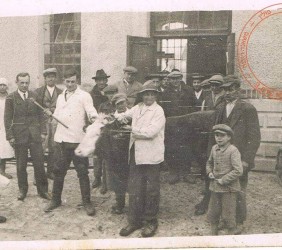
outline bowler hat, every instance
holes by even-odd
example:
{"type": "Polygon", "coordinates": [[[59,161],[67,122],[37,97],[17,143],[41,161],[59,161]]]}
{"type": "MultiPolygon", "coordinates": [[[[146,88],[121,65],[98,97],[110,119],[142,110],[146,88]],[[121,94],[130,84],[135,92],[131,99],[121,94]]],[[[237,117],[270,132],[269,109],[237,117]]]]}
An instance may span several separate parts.
{"type": "Polygon", "coordinates": [[[96,79],[102,79],[111,77],[107,75],[103,69],[98,70],[96,72],[96,76],[95,76],[91,78],[95,80],[96,79]]]}
{"type": "Polygon", "coordinates": [[[43,75],[44,77],[49,74],[57,74],[57,69],[55,68],[48,68],[43,71],[43,75]]]}
{"type": "Polygon", "coordinates": [[[132,66],[128,66],[124,68],[123,71],[126,72],[134,74],[135,74],[139,71],[134,67],[132,66]]]}
{"type": "Polygon", "coordinates": [[[148,81],[144,83],[141,89],[138,93],[141,94],[139,93],[144,93],[146,91],[151,91],[160,92],[160,91],[156,85],[150,80],[148,80],[148,81]]]}
{"type": "Polygon", "coordinates": [[[225,124],[216,124],[218,125],[214,125],[212,129],[213,132],[216,133],[225,133],[231,136],[235,135],[234,134],[233,130],[227,125],[225,124]]]}
{"type": "Polygon", "coordinates": [[[119,103],[120,102],[125,101],[127,100],[127,96],[123,93],[118,93],[116,94],[112,97],[111,102],[115,105],[119,103]]]}

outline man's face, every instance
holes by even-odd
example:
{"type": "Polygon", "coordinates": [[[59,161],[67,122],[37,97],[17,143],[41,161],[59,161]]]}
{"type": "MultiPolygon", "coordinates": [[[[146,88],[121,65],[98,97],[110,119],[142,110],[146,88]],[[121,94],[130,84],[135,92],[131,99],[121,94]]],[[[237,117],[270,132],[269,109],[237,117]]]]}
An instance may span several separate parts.
{"type": "Polygon", "coordinates": [[[101,91],[107,86],[108,79],[106,78],[99,78],[95,80],[95,82],[100,92],[101,91]]]}
{"type": "Polygon", "coordinates": [[[54,87],[56,83],[56,74],[47,74],[45,77],[45,84],[46,84],[50,87],[54,87]]]}
{"type": "Polygon", "coordinates": [[[127,102],[125,101],[121,101],[116,104],[116,109],[118,113],[122,113],[126,111],[127,107],[127,102]]]}
{"type": "Polygon", "coordinates": [[[180,87],[181,83],[181,78],[171,78],[170,80],[170,84],[174,89],[178,89],[180,87]]]}
{"type": "Polygon", "coordinates": [[[233,84],[234,85],[232,85],[228,87],[224,87],[225,92],[224,97],[227,102],[231,102],[235,100],[239,97],[240,89],[240,88],[233,84]]]}
{"type": "Polygon", "coordinates": [[[19,76],[17,81],[16,83],[18,87],[18,89],[22,92],[27,92],[29,87],[30,81],[30,80],[29,76],[27,76],[23,77],[19,76]]]}
{"type": "Polygon", "coordinates": [[[170,82],[169,83],[169,78],[168,77],[164,77],[161,82],[161,87],[164,89],[166,89],[168,86],[170,82]]]}
{"type": "Polygon", "coordinates": [[[202,89],[201,84],[201,80],[199,79],[194,79],[192,83],[193,83],[193,87],[196,92],[198,92],[202,89]]]}
{"type": "Polygon", "coordinates": [[[217,144],[221,147],[225,146],[231,139],[231,136],[226,133],[220,133],[216,132],[215,135],[215,139],[217,144]]]}
{"type": "Polygon", "coordinates": [[[158,89],[160,86],[160,79],[158,78],[154,78],[150,80],[155,84],[155,85],[158,89]]]}
{"type": "Polygon", "coordinates": [[[1,84],[0,82],[0,92],[1,94],[5,94],[6,93],[8,88],[6,84],[1,84]]]}
{"type": "Polygon", "coordinates": [[[221,84],[215,83],[211,83],[210,87],[211,85],[211,90],[215,95],[219,94],[222,90],[221,86],[219,85],[221,84]]]}
{"type": "Polygon", "coordinates": [[[152,105],[156,100],[157,98],[156,93],[153,91],[145,91],[143,94],[142,98],[145,105],[148,106],[152,105]]]}
{"type": "Polygon", "coordinates": [[[77,76],[75,75],[73,76],[72,76],[68,78],[67,77],[64,81],[64,83],[68,91],[72,92],[72,91],[76,90],[77,86],[77,76]]]}
{"type": "Polygon", "coordinates": [[[128,72],[124,72],[124,79],[129,83],[133,83],[135,81],[136,75],[136,74],[128,72]]]}

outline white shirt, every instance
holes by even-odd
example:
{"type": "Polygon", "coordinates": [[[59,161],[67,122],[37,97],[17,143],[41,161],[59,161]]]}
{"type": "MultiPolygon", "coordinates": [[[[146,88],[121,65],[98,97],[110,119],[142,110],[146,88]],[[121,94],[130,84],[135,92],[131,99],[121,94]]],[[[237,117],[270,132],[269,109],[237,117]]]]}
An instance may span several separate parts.
{"type": "Polygon", "coordinates": [[[228,118],[232,111],[236,103],[237,99],[232,102],[228,103],[227,102],[226,109],[226,117],[228,118]]]}
{"type": "Polygon", "coordinates": [[[80,143],[85,135],[83,128],[86,125],[85,120],[87,118],[90,120],[98,115],[96,110],[93,105],[93,100],[89,93],[84,91],[79,88],[77,88],[74,92],[68,99],[66,102],[65,97],[66,89],[58,97],[55,111],[53,115],[69,127],[70,128],[65,128],[62,124],[58,123],[56,131],[54,137],[54,141],[61,143],[61,142],[76,143],[80,143]]]}
{"type": "Polygon", "coordinates": [[[195,91],[195,95],[197,99],[199,99],[201,95],[203,90],[202,89],[198,92],[195,91]]]}
{"type": "Polygon", "coordinates": [[[53,93],[55,89],[55,86],[51,87],[47,85],[48,86],[46,86],[49,93],[52,98],[53,93]]]}
{"type": "Polygon", "coordinates": [[[28,98],[28,91],[24,92],[23,92],[18,89],[18,92],[22,99],[25,100],[28,98]],[[25,93],[25,97],[24,99],[24,95],[25,93]]]}

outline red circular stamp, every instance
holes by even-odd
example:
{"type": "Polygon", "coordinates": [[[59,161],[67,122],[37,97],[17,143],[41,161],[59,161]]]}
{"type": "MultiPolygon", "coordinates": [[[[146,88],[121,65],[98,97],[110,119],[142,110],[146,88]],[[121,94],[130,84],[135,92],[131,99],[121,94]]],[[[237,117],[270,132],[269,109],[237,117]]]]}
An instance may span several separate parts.
{"type": "MultiPolygon", "coordinates": [[[[247,82],[263,96],[268,98],[277,99],[282,99],[282,90],[277,88],[270,87],[268,83],[261,80],[255,73],[253,69],[250,64],[250,61],[248,57],[249,47],[249,42],[254,32],[261,23],[273,16],[277,15],[282,13],[282,3],[278,3],[280,4],[275,4],[267,7],[259,11],[252,16],[244,26],[240,34],[237,50],[238,65],[242,75],[246,82],[247,82]]],[[[265,32],[265,36],[267,36],[267,32],[265,32]]],[[[263,62],[266,63],[271,63],[269,62],[263,62]]],[[[272,52],[275,53],[275,51],[272,52]]]]}

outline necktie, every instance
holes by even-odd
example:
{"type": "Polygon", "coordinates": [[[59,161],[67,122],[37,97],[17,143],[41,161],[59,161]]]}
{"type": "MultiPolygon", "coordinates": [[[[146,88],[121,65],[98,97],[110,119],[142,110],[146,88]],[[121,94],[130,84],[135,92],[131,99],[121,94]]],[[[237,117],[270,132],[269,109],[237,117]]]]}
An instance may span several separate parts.
{"type": "Polygon", "coordinates": [[[26,93],[23,93],[24,101],[26,101],[26,93]]]}

